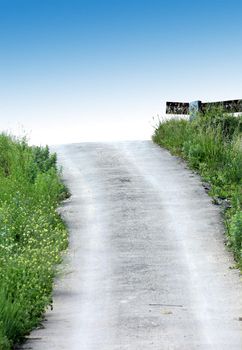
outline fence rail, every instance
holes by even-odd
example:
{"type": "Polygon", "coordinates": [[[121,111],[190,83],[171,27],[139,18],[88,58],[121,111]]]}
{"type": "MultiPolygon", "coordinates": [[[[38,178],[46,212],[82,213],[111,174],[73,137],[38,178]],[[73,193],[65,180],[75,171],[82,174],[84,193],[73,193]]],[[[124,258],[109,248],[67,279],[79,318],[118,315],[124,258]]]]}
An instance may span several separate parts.
{"type": "Polygon", "coordinates": [[[191,114],[191,110],[195,110],[200,112],[204,112],[207,110],[211,108],[218,107],[222,107],[226,112],[231,113],[238,113],[242,112],[242,101],[241,99],[239,100],[230,100],[226,101],[212,102],[202,103],[201,101],[197,101],[189,103],[177,102],[167,102],[166,105],[166,113],[169,114],[175,114],[186,115],[191,114]]]}

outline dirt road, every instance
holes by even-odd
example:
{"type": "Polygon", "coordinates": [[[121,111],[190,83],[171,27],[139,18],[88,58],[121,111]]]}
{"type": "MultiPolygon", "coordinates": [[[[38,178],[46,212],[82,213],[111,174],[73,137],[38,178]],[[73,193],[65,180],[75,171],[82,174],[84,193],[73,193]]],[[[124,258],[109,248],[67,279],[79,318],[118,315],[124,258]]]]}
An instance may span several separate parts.
{"type": "Polygon", "coordinates": [[[57,147],[60,164],[63,166],[63,176],[72,193],[71,199],[63,206],[62,211],[70,230],[70,246],[64,267],[65,273],[58,281],[54,296],[54,310],[46,315],[47,320],[44,324],[44,328],[33,332],[23,349],[46,350],[192,350],[197,349],[242,350],[242,322],[238,320],[242,316],[241,293],[241,284],[238,271],[229,268],[233,265],[233,260],[224,247],[223,229],[218,207],[214,206],[201,185],[200,179],[185,167],[183,163],[165,151],[148,141],[118,143],[85,143],[57,147]]]}

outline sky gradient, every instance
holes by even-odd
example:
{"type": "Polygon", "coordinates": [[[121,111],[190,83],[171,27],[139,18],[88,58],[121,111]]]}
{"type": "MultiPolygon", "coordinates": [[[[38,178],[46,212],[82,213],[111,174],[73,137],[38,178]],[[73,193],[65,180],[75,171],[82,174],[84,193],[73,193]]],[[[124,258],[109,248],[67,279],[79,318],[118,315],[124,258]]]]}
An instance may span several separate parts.
{"type": "Polygon", "coordinates": [[[31,142],[45,144],[103,140],[142,139],[150,138],[152,131],[152,116],[165,114],[165,101],[191,101],[199,99],[203,101],[211,101],[242,98],[242,1],[206,0],[202,1],[122,0],[0,0],[0,112],[1,130],[10,130],[15,133],[25,131],[30,138],[31,142]]]}

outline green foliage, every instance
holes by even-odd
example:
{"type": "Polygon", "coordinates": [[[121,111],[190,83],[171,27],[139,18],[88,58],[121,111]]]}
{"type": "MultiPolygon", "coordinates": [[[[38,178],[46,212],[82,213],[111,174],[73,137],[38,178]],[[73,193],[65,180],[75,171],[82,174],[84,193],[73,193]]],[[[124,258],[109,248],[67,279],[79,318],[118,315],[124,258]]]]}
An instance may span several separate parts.
{"type": "Polygon", "coordinates": [[[61,253],[67,246],[67,231],[56,210],[58,203],[68,193],[60,180],[56,165],[56,155],[50,155],[48,147],[29,147],[24,139],[19,140],[1,133],[0,138],[0,282],[0,350],[9,349],[34,327],[38,324],[46,307],[51,304],[52,286],[57,264],[61,261],[61,253]]]}
{"type": "Polygon", "coordinates": [[[206,113],[199,116],[200,117],[194,120],[194,124],[197,124],[197,128],[202,130],[204,131],[209,128],[210,128],[215,131],[216,130],[220,130],[221,133],[224,139],[228,139],[231,140],[235,134],[241,133],[242,131],[242,120],[241,116],[235,118],[233,115],[225,113],[224,112],[222,108],[210,108],[206,113]]]}
{"type": "Polygon", "coordinates": [[[181,120],[172,119],[168,122],[169,121],[160,121],[158,125],[155,130],[153,137],[154,142],[158,143],[171,150],[173,153],[181,155],[181,151],[184,143],[187,139],[189,135],[190,131],[190,125],[188,121],[180,119],[181,120]],[[176,139],[173,135],[177,135],[176,139]]]}
{"type": "Polygon", "coordinates": [[[242,259],[241,261],[242,255],[241,257],[242,251],[242,213],[241,211],[237,211],[232,217],[230,221],[230,225],[229,228],[230,228],[229,232],[232,244],[232,245],[234,248],[235,255],[237,259],[240,263],[240,267],[242,268],[242,259]]]}
{"type": "Polygon", "coordinates": [[[228,234],[228,243],[231,247],[238,264],[242,267],[241,249],[242,237],[242,220],[241,216],[242,202],[242,116],[235,116],[224,113],[222,109],[210,109],[204,114],[199,115],[191,122],[179,119],[171,119],[159,123],[154,132],[153,141],[162,146],[167,148],[174,154],[180,155],[187,160],[190,167],[197,170],[205,180],[211,183],[212,187],[210,193],[211,196],[222,200],[226,199],[230,204],[231,208],[227,209],[225,213],[225,217],[228,234]]]}

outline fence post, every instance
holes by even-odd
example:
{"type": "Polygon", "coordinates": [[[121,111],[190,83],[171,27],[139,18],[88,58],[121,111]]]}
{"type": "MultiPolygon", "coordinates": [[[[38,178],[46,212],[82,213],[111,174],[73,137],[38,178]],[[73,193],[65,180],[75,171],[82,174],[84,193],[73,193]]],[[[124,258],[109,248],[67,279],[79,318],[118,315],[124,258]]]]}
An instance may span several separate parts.
{"type": "Polygon", "coordinates": [[[194,101],[189,103],[189,120],[191,121],[196,117],[198,112],[201,112],[202,102],[198,100],[199,101],[194,101]]]}

